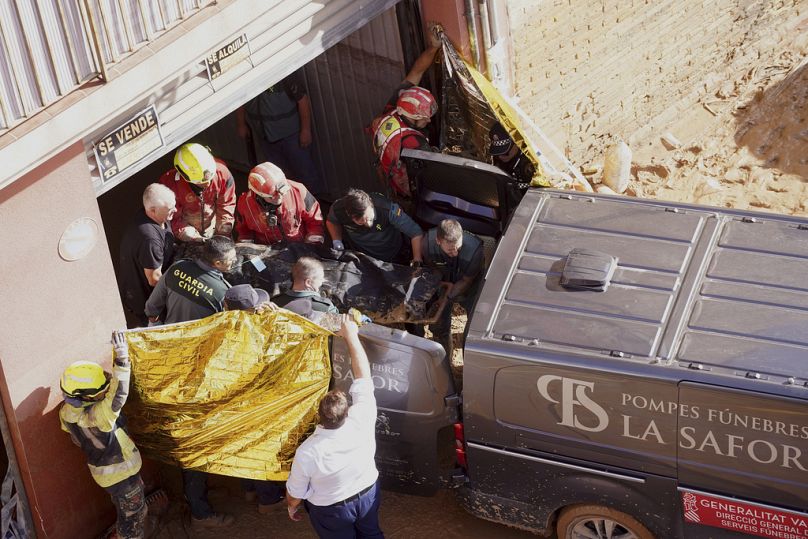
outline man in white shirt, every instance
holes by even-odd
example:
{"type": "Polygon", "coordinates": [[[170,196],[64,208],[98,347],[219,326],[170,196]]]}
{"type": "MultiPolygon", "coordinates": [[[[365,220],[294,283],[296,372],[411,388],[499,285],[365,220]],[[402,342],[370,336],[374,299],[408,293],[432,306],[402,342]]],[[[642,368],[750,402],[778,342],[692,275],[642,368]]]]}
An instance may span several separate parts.
{"type": "Polygon", "coordinates": [[[338,335],[345,339],[349,352],[354,379],[349,391],[352,401],[350,407],[344,391],[332,390],[323,397],[318,408],[320,422],[315,431],[297,450],[286,486],[288,510],[291,520],[298,521],[304,517],[298,512],[303,502],[312,524],[319,537],[333,539],[363,538],[384,539],[378,520],[380,492],[377,482],[378,474],[375,464],[375,425],[377,412],[370,366],[366,355],[358,336],[358,327],[351,317],[343,315],[341,328],[338,335]]]}

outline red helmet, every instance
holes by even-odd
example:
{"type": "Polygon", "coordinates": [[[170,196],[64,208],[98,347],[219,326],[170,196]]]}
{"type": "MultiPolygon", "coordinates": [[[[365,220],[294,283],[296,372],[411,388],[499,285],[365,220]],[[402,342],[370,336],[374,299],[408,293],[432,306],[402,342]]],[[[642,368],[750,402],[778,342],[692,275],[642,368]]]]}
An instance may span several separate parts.
{"type": "Polygon", "coordinates": [[[248,188],[260,196],[267,197],[273,197],[280,186],[286,185],[286,178],[284,172],[277,166],[269,162],[265,162],[255,166],[250,172],[248,178],[248,188]]]}
{"type": "Polygon", "coordinates": [[[414,86],[400,92],[397,102],[396,112],[400,115],[412,120],[429,120],[437,111],[437,104],[433,96],[427,89],[418,86],[414,86]]]}

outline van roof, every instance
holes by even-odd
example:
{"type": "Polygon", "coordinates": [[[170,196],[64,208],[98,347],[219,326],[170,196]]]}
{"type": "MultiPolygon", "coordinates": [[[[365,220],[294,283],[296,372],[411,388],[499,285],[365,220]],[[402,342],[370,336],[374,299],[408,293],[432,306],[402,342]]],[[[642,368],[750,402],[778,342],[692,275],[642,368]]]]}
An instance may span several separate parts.
{"type": "Polygon", "coordinates": [[[619,197],[530,189],[517,210],[491,264],[470,331],[483,339],[509,340],[537,346],[578,352],[676,361],[708,367],[747,371],[751,375],[805,378],[808,373],[808,219],[619,197]],[[619,263],[606,291],[573,290],[560,286],[561,270],[568,253],[575,247],[599,251],[617,257],[619,263]]]}

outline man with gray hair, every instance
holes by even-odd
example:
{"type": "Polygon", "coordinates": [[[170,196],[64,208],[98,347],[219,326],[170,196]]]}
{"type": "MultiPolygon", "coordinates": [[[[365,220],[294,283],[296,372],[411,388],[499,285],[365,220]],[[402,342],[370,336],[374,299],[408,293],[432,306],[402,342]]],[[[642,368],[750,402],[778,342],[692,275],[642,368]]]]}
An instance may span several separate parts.
{"type": "Polygon", "coordinates": [[[147,186],[143,194],[143,205],[123,235],[119,253],[118,276],[119,288],[129,328],[144,327],[148,324],[144,309],[146,301],[161,277],[163,272],[172,263],[174,248],[174,239],[169,222],[176,211],[175,196],[171,189],[161,184],[154,183],[147,186]]]}

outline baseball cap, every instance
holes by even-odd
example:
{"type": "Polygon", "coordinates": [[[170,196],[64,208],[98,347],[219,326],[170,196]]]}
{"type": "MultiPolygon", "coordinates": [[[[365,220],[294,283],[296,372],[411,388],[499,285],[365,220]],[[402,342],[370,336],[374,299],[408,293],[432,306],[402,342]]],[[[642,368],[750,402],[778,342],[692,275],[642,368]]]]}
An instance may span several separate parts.
{"type": "Polygon", "coordinates": [[[224,298],[228,310],[247,310],[254,309],[263,303],[269,301],[269,295],[265,290],[254,288],[248,284],[242,284],[231,287],[227,291],[224,298]]]}
{"type": "Polygon", "coordinates": [[[504,128],[500,123],[496,123],[489,131],[490,142],[489,151],[490,155],[495,156],[506,154],[511,149],[513,142],[504,128]]]}

